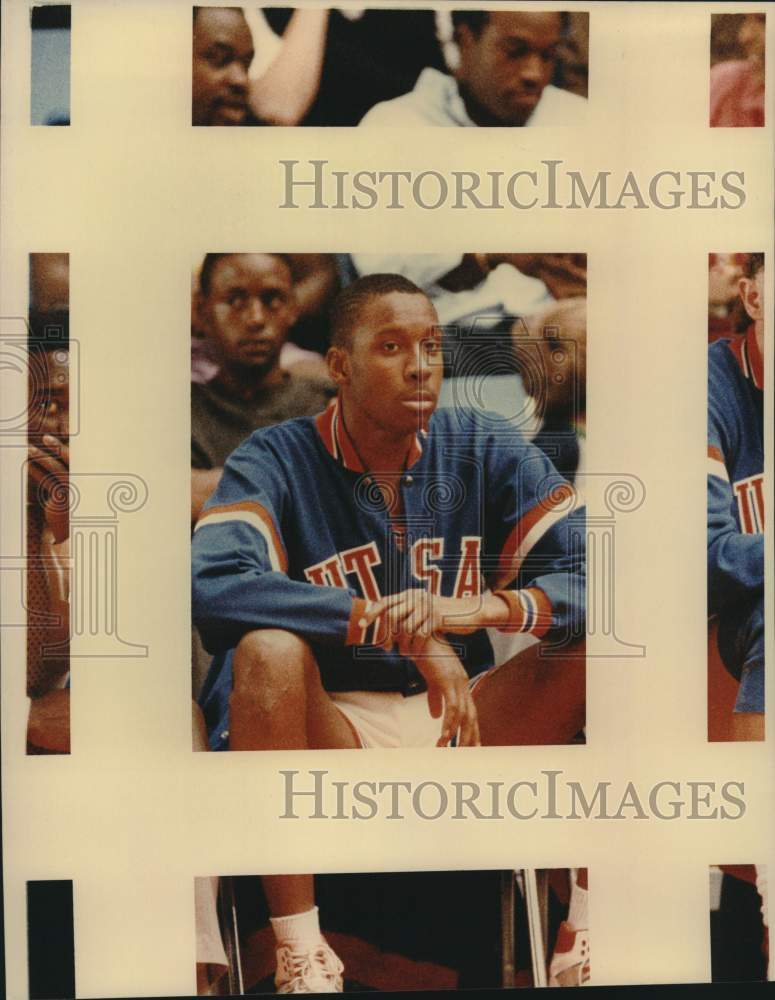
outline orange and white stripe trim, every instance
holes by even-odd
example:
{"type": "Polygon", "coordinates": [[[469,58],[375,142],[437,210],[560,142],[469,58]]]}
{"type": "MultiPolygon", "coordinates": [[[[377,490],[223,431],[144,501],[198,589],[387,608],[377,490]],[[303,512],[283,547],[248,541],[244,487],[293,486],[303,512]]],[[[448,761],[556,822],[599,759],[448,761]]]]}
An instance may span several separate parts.
{"type": "Polygon", "coordinates": [[[553,525],[564,519],[577,504],[570,505],[569,500],[578,499],[573,488],[568,484],[562,484],[521,518],[512,530],[503,548],[492,586],[493,590],[501,588],[515,579],[523,562],[534,546],[553,525]]]}
{"type": "MultiPolygon", "coordinates": [[[[338,397],[334,398],[323,412],[316,417],[316,426],[322,442],[328,453],[350,471],[361,473],[368,472],[363,466],[343,421],[338,397]]],[[[406,468],[411,467],[422,455],[422,440],[427,434],[422,430],[413,437],[406,460],[406,468]]]]}
{"type": "Polygon", "coordinates": [[[745,378],[751,380],[756,388],[763,390],[764,384],[764,368],[763,357],[756,336],[755,325],[751,323],[745,335],[735,336],[729,343],[729,347],[737,361],[745,378]]]}
{"type": "Polygon", "coordinates": [[[499,631],[513,633],[531,634],[539,638],[546,634],[553,622],[552,606],[548,596],[539,588],[534,587],[521,590],[503,590],[495,591],[496,595],[504,599],[509,606],[511,613],[509,624],[497,627],[499,631]]]}
{"type": "Polygon", "coordinates": [[[198,531],[205,526],[229,522],[241,522],[249,525],[261,535],[265,541],[271,566],[274,571],[287,572],[288,562],[286,551],[269,512],[260,503],[249,501],[242,501],[237,503],[215,506],[205,510],[197,522],[194,530],[198,531]]]}
{"type": "Polygon", "coordinates": [[[708,446],[707,470],[707,474],[724,480],[729,483],[729,477],[724,460],[723,455],[719,449],[713,446],[708,446]]]}

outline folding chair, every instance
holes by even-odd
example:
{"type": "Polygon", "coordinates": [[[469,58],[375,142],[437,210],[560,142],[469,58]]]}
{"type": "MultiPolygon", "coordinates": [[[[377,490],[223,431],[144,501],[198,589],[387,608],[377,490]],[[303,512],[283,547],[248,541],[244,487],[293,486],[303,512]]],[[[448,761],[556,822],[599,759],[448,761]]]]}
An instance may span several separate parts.
{"type": "Polygon", "coordinates": [[[516,984],[516,961],[515,948],[517,912],[517,884],[520,884],[525,903],[531,955],[531,965],[534,987],[543,987],[547,985],[547,964],[546,945],[548,925],[548,872],[525,869],[501,872],[501,931],[502,987],[513,988],[516,984]]]}
{"type": "Polygon", "coordinates": [[[233,880],[231,876],[221,876],[219,880],[218,895],[218,910],[219,922],[228,963],[228,986],[230,995],[245,995],[239,939],[239,932],[235,898],[233,880]]]}

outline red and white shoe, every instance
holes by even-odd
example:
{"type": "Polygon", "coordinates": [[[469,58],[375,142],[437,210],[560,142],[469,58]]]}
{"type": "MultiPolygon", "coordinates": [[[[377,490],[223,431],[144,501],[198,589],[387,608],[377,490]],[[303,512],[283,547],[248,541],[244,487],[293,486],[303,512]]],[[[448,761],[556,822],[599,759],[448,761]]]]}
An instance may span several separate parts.
{"type": "Polygon", "coordinates": [[[318,945],[311,948],[293,948],[289,946],[281,946],[276,950],[277,966],[275,978],[275,986],[278,994],[299,993],[343,993],[343,964],[325,940],[321,939],[318,945]]]}
{"type": "Polygon", "coordinates": [[[590,984],[590,947],[588,930],[573,930],[564,920],[559,927],[553,955],[549,967],[549,986],[576,987],[590,984]]]}

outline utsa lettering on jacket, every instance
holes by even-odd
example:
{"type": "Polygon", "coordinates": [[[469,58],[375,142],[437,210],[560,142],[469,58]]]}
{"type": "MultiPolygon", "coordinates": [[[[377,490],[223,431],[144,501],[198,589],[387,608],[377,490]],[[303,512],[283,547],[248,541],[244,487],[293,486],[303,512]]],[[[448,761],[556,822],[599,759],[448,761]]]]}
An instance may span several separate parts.
{"type": "MultiPolygon", "coordinates": [[[[443,596],[477,596],[484,586],[504,592],[513,611],[509,629],[556,641],[582,637],[585,629],[585,555],[584,514],[573,491],[542,452],[509,429],[505,437],[502,417],[465,410],[438,410],[431,418],[427,432],[417,433],[401,482],[403,515],[390,519],[379,491],[362,466],[341,421],[337,401],[316,418],[299,418],[256,432],[229,457],[220,483],[197,523],[192,544],[193,614],[206,648],[216,656],[201,697],[213,748],[227,749],[232,650],[244,634],[254,629],[275,628],[297,633],[311,644],[328,691],[375,690],[416,694],[426,685],[413,660],[371,645],[379,622],[366,631],[358,625],[367,604],[387,594],[421,586],[443,596]]],[[[493,654],[485,629],[468,636],[448,637],[471,677],[493,665],[493,654]]]]}
{"type": "Polygon", "coordinates": [[[708,422],[708,614],[719,614],[719,648],[726,667],[742,681],[735,711],[764,711],[763,664],[763,643],[764,537],[763,360],[752,326],[744,338],[716,341],[709,347],[708,422]]]}

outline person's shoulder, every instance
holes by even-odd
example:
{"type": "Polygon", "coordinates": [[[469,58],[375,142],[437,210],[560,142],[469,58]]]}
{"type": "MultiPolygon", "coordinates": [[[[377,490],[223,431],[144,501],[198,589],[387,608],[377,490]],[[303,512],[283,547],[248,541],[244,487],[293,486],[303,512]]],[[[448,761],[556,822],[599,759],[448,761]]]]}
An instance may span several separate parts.
{"type": "Polygon", "coordinates": [[[315,422],[317,414],[308,414],[291,418],[255,431],[246,441],[254,442],[257,448],[268,447],[280,447],[284,444],[299,443],[314,439],[316,433],[315,422]]]}
{"type": "Polygon", "coordinates": [[[738,387],[744,379],[734,352],[732,340],[724,338],[714,341],[708,348],[708,386],[711,403],[714,398],[720,400],[739,391],[738,387]]]}
{"type": "Polygon", "coordinates": [[[427,123],[417,106],[413,91],[408,93],[379,103],[371,108],[359,123],[359,127],[388,127],[396,125],[422,125],[427,123]]]}
{"type": "Polygon", "coordinates": [[[588,104],[586,98],[550,84],[545,87],[540,100],[528,124],[549,124],[572,125],[577,123],[579,115],[585,114],[588,104]]]}
{"type": "Polygon", "coordinates": [[[497,412],[473,407],[456,406],[452,407],[441,407],[434,412],[429,425],[429,432],[438,438],[450,437],[471,442],[473,448],[489,447],[492,443],[500,440],[507,446],[513,448],[524,444],[525,440],[520,430],[515,423],[497,412]]]}
{"type": "Polygon", "coordinates": [[[582,107],[587,105],[587,98],[552,84],[548,84],[544,90],[544,96],[548,96],[551,100],[557,103],[561,103],[569,107],[582,107]]]}
{"type": "Polygon", "coordinates": [[[204,382],[197,382],[191,381],[190,386],[191,409],[192,419],[197,419],[202,415],[210,411],[215,403],[215,398],[213,392],[208,383],[204,382]]]}
{"type": "Polygon", "coordinates": [[[295,396],[320,402],[319,409],[323,409],[336,394],[336,386],[330,379],[312,374],[303,374],[290,372],[288,383],[289,390],[295,396]]]}
{"type": "Polygon", "coordinates": [[[710,74],[711,87],[723,89],[734,86],[742,79],[746,77],[750,71],[750,66],[747,60],[728,60],[717,63],[711,67],[710,74]]]}
{"type": "Polygon", "coordinates": [[[361,126],[421,126],[450,124],[444,113],[445,101],[445,92],[452,78],[433,67],[426,67],[420,74],[413,89],[405,94],[376,104],[369,110],[359,124],[361,126]]]}

